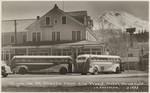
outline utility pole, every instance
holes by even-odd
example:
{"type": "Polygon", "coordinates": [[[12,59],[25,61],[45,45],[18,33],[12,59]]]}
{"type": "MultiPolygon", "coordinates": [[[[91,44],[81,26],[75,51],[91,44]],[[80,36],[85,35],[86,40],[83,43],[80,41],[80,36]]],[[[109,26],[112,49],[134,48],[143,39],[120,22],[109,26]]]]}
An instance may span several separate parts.
{"type": "MultiPolygon", "coordinates": [[[[17,25],[16,20],[14,20],[15,32],[15,37],[14,35],[15,43],[15,47],[17,43],[17,25]]],[[[15,48],[15,55],[17,55],[17,50],[15,48]]]]}
{"type": "Polygon", "coordinates": [[[14,20],[15,32],[15,46],[17,43],[17,25],[16,20],[14,20]]]}
{"type": "MultiPolygon", "coordinates": [[[[127,39],[127,47],[129,51],[129,49],[131,47],[133,47],[133,33],[135,32],[135,28],[126,28],[126,33],[129,32],[130,34],[130,47],[129,48],[128,45],[128,36],[127,39]]],[[[129,73],[129,64],[128,55],[128,50],[127,52],[127,59],[128,71],[129,73]]]]}

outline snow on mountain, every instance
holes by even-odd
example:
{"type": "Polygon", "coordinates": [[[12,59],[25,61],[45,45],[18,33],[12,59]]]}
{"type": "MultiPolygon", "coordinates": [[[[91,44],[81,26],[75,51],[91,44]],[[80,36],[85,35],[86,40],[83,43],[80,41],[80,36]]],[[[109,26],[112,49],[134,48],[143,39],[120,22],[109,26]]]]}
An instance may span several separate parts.
{"type": "Polygon", "coordinates": [[[144,30],[148,31],[148,25],[149,27],[148,22],[149,21],[146,21],[134,16],[135,15],[132,15],[123,11],[120,12],[116,11],[106,11],[102,12],[102,13],[98,15],[98,22],[100,29],[119,29],[123,31],[126,31],[126,28],[132,28],[132,27],[136,28],[136,33],[138,33],[140,31],[146,31],[144,30]]]}

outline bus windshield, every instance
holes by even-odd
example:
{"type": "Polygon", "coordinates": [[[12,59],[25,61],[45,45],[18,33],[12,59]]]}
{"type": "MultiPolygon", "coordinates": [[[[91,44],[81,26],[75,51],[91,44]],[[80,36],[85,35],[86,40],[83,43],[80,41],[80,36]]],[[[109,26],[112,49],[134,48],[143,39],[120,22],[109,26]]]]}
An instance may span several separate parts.
{"type": "Polygon", "coordinates": [[[77,61],[78,60],[82,60],[82,61],[86,60],[86,57],[78,57],[77,61]]]}

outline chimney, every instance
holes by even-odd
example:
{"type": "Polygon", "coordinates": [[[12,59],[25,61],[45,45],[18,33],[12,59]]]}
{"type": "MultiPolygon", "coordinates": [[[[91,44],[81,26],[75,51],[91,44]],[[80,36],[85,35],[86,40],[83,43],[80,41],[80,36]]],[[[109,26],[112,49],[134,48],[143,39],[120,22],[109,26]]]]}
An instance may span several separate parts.
{"type": "Polygon", "coordinates": [[[40,17],[41,16],[37,16],[37,21],[40,17]]]}
{"type": "Polygon", "coordinates": [[[54,8],[58,8],[57,4],[55,4],[54,8]]]}

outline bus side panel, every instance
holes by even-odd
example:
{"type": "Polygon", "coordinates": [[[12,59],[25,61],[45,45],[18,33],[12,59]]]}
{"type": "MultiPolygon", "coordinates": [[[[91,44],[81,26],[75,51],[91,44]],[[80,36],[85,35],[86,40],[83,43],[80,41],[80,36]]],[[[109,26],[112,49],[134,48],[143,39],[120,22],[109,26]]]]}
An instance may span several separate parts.
{"type": "Polygon", "coordinates": [[[106,72],[104,71],[111,72],[115,72],[116,71],[116,67],[120,67],[118,63],[108,62],[103,62],[93,61],[95,62],[91,62],[90,66],[91,64],[91,69],[90,67],[89,72],[93,72],[94,67],[98,67],[100,73],[101,72],[106,72]]]}
{"type": "Polygon", "coordinates": [[[48,68],[52,66],[53,65],[18,65],[16,64],[14,69],[21,66],[26,66],[28,69],[28,71],[37,70],[48,68]]]}
{"type": "Polygon", "coordinates": [[[108,71],[112,72],[116,72],[116,68],[121,66],[118,64],[114,64],[107,69],[104,71],[110,72],[108,71]]]}
{"type": "MultiPolygon", "coordinates": [[[[56,65],[52,67],[50,67],[45,69],[37,70],[35,72],[59,72],[62,67],[65,67],[67,70],[68,72],[68,64],[58,64],[60,65],[56,65]]],[[[33,72],[34,72],[34,71],[33,71],[33,72]]]]}

